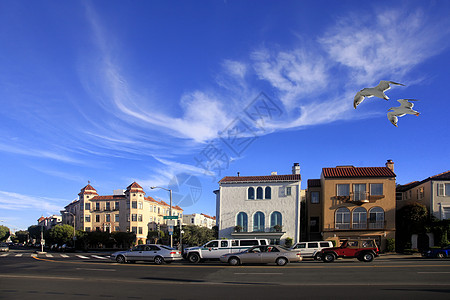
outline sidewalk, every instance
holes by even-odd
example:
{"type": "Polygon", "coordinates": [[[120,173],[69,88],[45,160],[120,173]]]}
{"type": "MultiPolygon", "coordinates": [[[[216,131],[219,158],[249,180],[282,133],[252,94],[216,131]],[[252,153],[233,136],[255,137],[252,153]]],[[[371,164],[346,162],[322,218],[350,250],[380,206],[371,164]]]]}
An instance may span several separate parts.
{"type": "Polygon", "coordinates": [[[386,253],[380,254],[379,258],[390,259],[413,259],[422,258],[422,257],[421,253],[403,254],[401,253],[390,252],[386,253]]]}

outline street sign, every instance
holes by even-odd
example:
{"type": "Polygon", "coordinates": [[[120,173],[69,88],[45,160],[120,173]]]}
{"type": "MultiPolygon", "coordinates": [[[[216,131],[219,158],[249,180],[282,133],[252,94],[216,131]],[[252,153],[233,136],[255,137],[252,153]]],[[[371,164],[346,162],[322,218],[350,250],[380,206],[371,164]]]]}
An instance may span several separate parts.
{"type": "Polygon", "coordinates": [[[174,229],[173,225],[169,225],[168,228],[169,235],[173,235],[173,231],[174,229]]]}
{"type": "Polygon", "coordinates": [[[169,219],[173,220],[178,219],[178,216],[163,216],[163,219],[169,219]]]}

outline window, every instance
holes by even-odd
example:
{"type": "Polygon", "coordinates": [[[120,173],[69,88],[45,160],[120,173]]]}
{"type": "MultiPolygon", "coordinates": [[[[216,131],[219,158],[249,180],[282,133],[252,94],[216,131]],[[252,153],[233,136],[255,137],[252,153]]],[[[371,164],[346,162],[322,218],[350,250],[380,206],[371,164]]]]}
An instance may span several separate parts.
{"type": "Polygon", "coordinates": [[[119,210],[120,204],[119,200],[118,202],[117,200],[115,203],[115,210],[119,210]]]}
{"type": "Polygon", "coordinates": [[[258,240],[254,239],[256,240],[241,240],[240,242],[240,246],[254,246],[258,245],[258,240]]]}
{"type": "Polygon", "coordinates": [[[265,190],[265,199],[271,199],[271,187],[266,187],[265,190]]]}
{"type": "Polygon", "coordinates": [[[88,222],[90,222],[91,221],[90,216],[91,215],[86,215],[85,217],[85,221],[88,222]]]}
{"type": "Polygon", "coordinates": [[[291,194],[291,187],[286,187],[286,196],[290,196],[291,194]]]}
{"type": "Polygon", "coordinates": [[[255,189],[253,187],[249,187],[248,190],[248,199],[251,200],[255,199],[255,189]]]}
{"type": "Polygon", "coordinates": [[[106,202],[105,205],[105,210],[109,211],[110,209],[110,202],[106,202]]]}
{"type": "Polygon", "coordinates": [[[115,222],[119,222],[119,214],[115,214],[115,222]]]}
{"type": "Polygon", "coordinates": [[[132,201],[132,207],[133,209],[137,209],[137,201],[132,201]]]}
{"type": "Polygon", "coordinates": [[[312,242],[314,243],[308,243],[308,248],[318,248],[319,246],[317,242],[312,242]]]}
{"type": "Polygon", "coordinates": [[[217,241],[213,241],[209,242],[209,243],[205,245],[205,248],[217,248],[219,244],[219,242],[217,241]]]}
{"type": "Polygon", "coordinates": [[[319,221],[319,217],[310,217],[310,232],[312,232],[316,233],[320,231],[319,221]]]}
{"type": "Polygon", "coordinates": [[[417,189],[417,199],[423,199],[424,195],[424,187],[421,187],[417,189]]]}
{"type": "Polygon", "coordinates": [[[85,227],[85,231],[87,232],[90,232],[91,230],[91,228],[89,227],[85,227]]]}
{"type": "Polygon", "coordinates": [[[110,222],[110,214],[106,214],[106,222],[110,222]]]}
{"type": "Polygon", "coordinates": [[[142,222],[143,221],[143,217],[142,214],[139,214],[138,217],[138,222],[142,222]]]}
{"type": "Polygon", "coordinates": [[[320,203],[319,198],[319,192],[315,191],[316,192],[311,192],[311,204],[318,204],[320,203]]]}
{"type": "Polygon", "coordinates": [[[137,234],[137,227],[132,227],[132,232],[136,234],[137,234]]]}
{"type": "Polygon", "coordinates": [[[138,202],[138,209],[143,209],[143,202],[138,202]]]}
{"type": "Polygon", "coordinates": [[[116,232],[119,232],[120,231],[120,227],[118,226],[116,226],[115,229],[116,232]]]}
{"type": "Polygon", "coordinates": [[[366,200],[366,184],[354,184],[353,187],[353,194],[354,196],[353,201],[357,201],[366,200]]]}
{"type": "Polygon", "coordinates": [[[282,214],[280,212],[276,211],[271,214],[271,228],[274,229],[276,228],[273,228],[277,225],[282,226],[282,214]]]}
{"type": "Polygon", "coordinates": [[[224,248],[227,247],[228,247],[228,241],[221,241],[220,247],[224,248]]]}
{"type": "Polygon", "coordinates": [[[335,219],[335,225],[336,229],[349,229],[350,227],[350,211],[346,208],[340,208],[336,210],[335,219]]]}
{"type": "Polygon", "coordinates": [[[320,242],[320,247],[330,247],[330,244],[327,242],[320,242]]]}
{"type": "Polygon", "coordinates": [[[363,207],[358,207],[353,210],[353,215],[352,228],[355,229],[366,229],[367,227],[367,213],[366,209],[362,208],[363,207]]]}
{"type": "Polygon", "coordinates": [[[248,217],[246,213],[244,212],[240,212],[237,216],[237,223],[236,221],[237,226],[241,226],[243,232],[247,232],[248,230],[248,217]]]}
{"type": "Polygon", "coordinates": [[[130,208],[130,203],[129,199],[126,203],[128,211],[130,208]]]}
{"type": "Polygon", "coordinates": [[[100,227],[96,227],[95,230],[95,231],[100,232],[100,230],[101,232],[100,227]]]}
{"type": "Polygon", "coordinates": [[[90,203],[85,203],[85,210],[90,210],[90,203]]]}
{"type": "MultiPolygon", "coordinates": [[[[265,218],[263,213],[261,212],[256,212],[253,218],[253,231],[262,232],[264,232],[265,226],[265,218]]],[[[262,191],[262,188],[261,189],[262,191]]]]}
{"type": "Polygon", "coordinates": [[[258,187],[257,190],[257,199],[263,199],[263,191],[262,187],[258,187]]]}
{"type": "MultiPolygon", "coordinates": [[[[130,222],[130,215],[127,215],[127,222],[130,222]]],[[[128,229],[128,231],[129,231],[129,230],[128,229]]]]}
{"type": "Polygon", "coordinates": [[[132,214],[132,221],[135,222],[137,221],[137,214],[132,214]]]}
{"type": "Polygon", "coordinates": [[[337,184],[337,196],[349,196],[350,194],[349,184],[337,184]]]}
{"type": "Polygon", "coordinates": [[[375,196],[383,195],[383,184],[381,183],[377,183],[373,184],[370,184],[370,195],[377,195],[375,196]]]}
{"type": "Polygon", "coordinates": [[[95,210],[98,211],[100,210],[100,204],[101,203],[97,202],[95,204],[95,210]]]}
{"type": "Polygon", "coordinates": [[[450,219],[450,207],[442,207],[443,215],[443,219],[450,219]]]}
{"type": "Polygon", "coordinates": [[[369,228],[374,229],[383,229],[384,227],[384,211],[382,208],[378,207],[373,207],[375,208],[370,209],[369,214],[369,228]]]}
{"type": "Polygon", "coordinates": [[[296,249],[305,249],[306,247],[306,243],[299,243],[301,244],[297,244],[296,249]]]}
{"type": "Polygon", "coordinates": [[[450,196],[450,183],[446,183],[444,184],[445,186],[445,196],[450,196]]]}
{"type": "Polygon", "coordinates": [[[142,227],[138,227],[138,233],[141,234],[143,233],[143,228],[142,227]]]}
{"type": "Polygon", "coordinates": [[[100,222],[100,215],[95,215],[95,220],[96,222],[100,222]]]}

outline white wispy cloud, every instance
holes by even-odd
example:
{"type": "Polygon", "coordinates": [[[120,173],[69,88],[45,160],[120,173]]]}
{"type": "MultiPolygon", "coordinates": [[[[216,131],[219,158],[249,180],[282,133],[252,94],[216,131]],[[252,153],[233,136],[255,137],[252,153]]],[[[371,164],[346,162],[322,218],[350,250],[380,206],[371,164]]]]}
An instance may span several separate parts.
{"type": "Polygon", "coordinates": [[[54,213],[58,213],[62,209],[62,205],[64,205],[70,202],[66,199],[61,199],[44,197],[40,197],[25,195],[17,193],[4,191],[0,191],[0,209],[11,210],[37,210],[38,212],[45,211],[54,213]]]}

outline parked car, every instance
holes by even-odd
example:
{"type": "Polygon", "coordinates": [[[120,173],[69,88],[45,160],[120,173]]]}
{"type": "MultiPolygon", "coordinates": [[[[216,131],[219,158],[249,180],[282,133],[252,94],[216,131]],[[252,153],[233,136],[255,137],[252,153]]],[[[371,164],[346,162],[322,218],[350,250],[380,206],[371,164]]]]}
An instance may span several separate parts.
{"type": "Polygon", "coordinates": [[[302,258],[313,258],[317,260],[321,260],[321,250],[325,248],[329,248],[333,247],[333,243],[330,241],[314,241],[310,242],[301,242],[297,243],[293,246],[290,248],[293,249],[300,250],[302,258]]]}
{"type": "Polygon", "coordinates": [[[213,240],[199,247],[193,247],[185,249],[184,256],[186,258],[192,263],[198,263],[205,260],[219,260],[222,255],[230,253],[237,253],[252,247],[260,245],[268,245],[269,243],[267,239],[241,239],[229,240],[223,239],[225,240],[213,240]]]}
{"type": "Polygon", "coordinates": [[[136,246],[129,250],[125,251],[121,251],[111,254],[111,259],[119,263],[131,262],[140,261],[151,261],[157,264],[170,263],[177,260],[182,260],[181,252],[178,250],[167,246],[156,244],[145,244],[136,246]]]}
{"type": "Polygon", "coordinates": [[[321,250],[322,261],[327,262],[332,262],[338,258],[356,258],[361,261],[367,262],[371,262],[375,257],[379,256],[379,249],[374,240],[344,240],[340,247],[325,248],[321,250]]]}
{"type": "Polygon", "coordinates": [[[450,246],[446,246],[439,249],[434,248],[427,251],[422,254],[424,257],[433,258],[446,258],[450,257],[450,246]]]}
{"type": "Polygon", "coordinates": [[[253,247],[241,252],[237,253],[229,253],[221,256],[220,259],[221,262],[227,263],[233,266],[249,263],[275,263],[280,266],[283,266],[290,262],[300,262],[302,259],[300,251],[296,250],[289,249],[278,245],[267,245],[263,246],[257,246],[253,247]]]}
{"type": "Polygon", "coordinates": [[[4,242],[0,243],[0,252],[9,252],[9,247],[7,243],[2,243],[4,242]]]}

